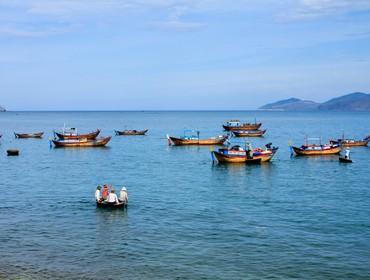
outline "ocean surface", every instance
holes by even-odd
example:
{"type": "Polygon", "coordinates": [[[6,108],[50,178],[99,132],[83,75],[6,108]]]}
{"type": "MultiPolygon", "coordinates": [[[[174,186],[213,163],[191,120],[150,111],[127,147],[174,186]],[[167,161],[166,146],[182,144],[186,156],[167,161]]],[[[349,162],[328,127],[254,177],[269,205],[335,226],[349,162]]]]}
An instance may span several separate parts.
{"type": "Polygon", "coordinates": [[[0,140],[0,279],[370,279],[370,147],[352,148],[353,164],[339,164],[337,156],[301,158],[290,157],[289,143],[302,145],[305,137],[322,137],[324,143],[345,133],[345,137],[362,138],[370,134],[370,113],[305,113],[232,111],[234,112],[14,112],[0,113],[0,133],[4,135],[0,140]],[[212,164],[209,147],[168,147],[166,133],[174,136],[183,134],[184,129],[199,129],[203,137],[223,134],[221,125],[228,119],[253,120],[257,118],[267,130],[265,138],[249,138],[255,148],[270,142],[281,147],[271,163],[253,166],[212,164]],[[114,136],[106,148],[55,149],[48,146],[52,131],[62,127],[65,123],[86,132],[100,127],[103,135],[114,135],[114,129],[150,129],[147,136],[114,136]],[[128,188],[130,199],[127,211],[96,209],[94,194],[96,186],[103,183],[113,184],[118,191],[123,184],[128,188]],[[45,131],[43,140],[14,138],[13,132],[31,132],[45,131]],[[6,150],[10,148],[18,148],[21,152],[20,157],[6,157],[6,150]]]}

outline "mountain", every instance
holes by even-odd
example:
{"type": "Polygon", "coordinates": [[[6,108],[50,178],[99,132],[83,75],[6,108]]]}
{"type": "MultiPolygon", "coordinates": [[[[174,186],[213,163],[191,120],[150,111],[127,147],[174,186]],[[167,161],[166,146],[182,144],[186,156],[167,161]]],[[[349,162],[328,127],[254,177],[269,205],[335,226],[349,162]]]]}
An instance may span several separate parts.
{"type": "Polygon", "coordinates": [[[0,112],[5,112],[6,110],[6,109],[0,106],[0,112]]]}
{"type": "Polygon", "coordinates": [[[293,111],[317,111],[315,110],[324,111],[370,111],[370,94],[363,93],[359,92],[348,94],[340,97],[334,98],[320,104],[313,101],[304,100],[293,98],[283,100],[273,103],[267,104],[259,108],[261,110],[293,111]]]}
{"type": "Polygon", "coordinates": [[[264,110],[270,110],[289,111],[308,111],[317,110],[317,109],[320,104],[312,101],[307,100],[303,100],[296,98],[291,98],[287,99],[265,105],[259,108],[259,109],[264,110]]]}
{"type": "Polygon", "coordinates": [[[328,111],[328,110],[343,111],[370,111],[370,94],[360,93],[362,92],[358,92],[349,94],[336,98],[331,99],[328,101],[323,103],[319,106],[319,110],[323,110],[328,111]]]}

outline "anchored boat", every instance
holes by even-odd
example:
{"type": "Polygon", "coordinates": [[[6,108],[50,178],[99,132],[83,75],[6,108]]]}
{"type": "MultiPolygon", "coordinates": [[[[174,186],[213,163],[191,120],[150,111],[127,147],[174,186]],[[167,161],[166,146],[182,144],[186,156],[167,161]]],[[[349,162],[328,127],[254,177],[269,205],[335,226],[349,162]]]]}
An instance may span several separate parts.
{"type": "Polygon", "coordinates": [[[21,139],[32,138],[42,138],[44,133],[45,132],[39,132],[37,133],[14,133],[16,139],[17,138],[21,139]]]}
{"type": "Polygon", "coordinates": [[[339,139],[335,140],[330,140],[330,143],[334,144],[338,144],[345,147],[354,147],[363,146],[367,146],[370,141],[370,136],[367,136],[362,140],[346,139],[343,137],[339,139]]]}
{"type": "Polygon", "coordinates": [[[266,130],[234,130],[236,131],[232,131],[233,135],[236,137],[261,137],[265,134],[266,130]]]}
{"type": "Polygon", "coordinates": [[[98,129],[95,131],[88,133],[83,134],[79,134],[76,128],[65,128],[65,126],[61,132],[58,132],[54,131],[55,136],[62,140],[73,140],[84,139],[93,140],[97,138],[101,131],[102,130],[98,129]]]}
{"type": "Polygon", "coordinates": [[[306,138],[306,144],[305,144],[300,147],[296,147],[292,146],[292,148],[296,154],[296,155],[301,156],[311,156],[326,155],[330,155],[339,154],[341,150],[341,148],[339,144],[333,143],[325,144],[321,144],[321,138],[306,138]],[[320,141],[320,143],[318,144],[309,144],[308,141],[320,141]]]}
{"type": "Polygon", "coordinates": [[[223,128],[227,131],[231,131],[248,130],[257,130],[261,127],[262,123],[256,123],[258,122],[252,123],[241,123],[241,121],[239,120],[229,120],[224,126],[223,124],[223,128]]]}
{"type": "Polygon", "coordinates": [[[63,139],[65,140],[59,139],[55,139],[51,141],[54,143],[55,147],[100,147],[104,146],[111,140],[111,136],[107,136],[109,137],[105,137],[94,139],[95,140],[87,139],[63,139]]]}
{"type": "Polygon", "coordinates": [[[199,138],[200,133],[199,131],[195,131],[197,135],[186,135],[186,130],[183,137],[175,137],[167,135],[167,140],[168,138],[169,145],[223,145],[226,140],[228,139],[228,135],[221,135],[217,137],[213,137],[204,139],[199,138]]]}
{"type": "Polygon", "coordinates": [[[219,163],[238,163],[253,164],[271,161],[271,160],[277,151],[279,147],[271,147],[271,143],[267,144],[265,149],[260,148],[252,149],[251,144],[246,143],[244,148],[239,145],[235,145],[230,148],[222,148],[217,151],[212,151],[212,157],[215,157],[219,163]]]}
{"type": "Polygon", "coordinates": [[[130,136],[141,135],[145,135],[148,131],[148,129],[144,130],[125,130],[121,131],[115,130],[115,134],[118,136],[130,136]]]}

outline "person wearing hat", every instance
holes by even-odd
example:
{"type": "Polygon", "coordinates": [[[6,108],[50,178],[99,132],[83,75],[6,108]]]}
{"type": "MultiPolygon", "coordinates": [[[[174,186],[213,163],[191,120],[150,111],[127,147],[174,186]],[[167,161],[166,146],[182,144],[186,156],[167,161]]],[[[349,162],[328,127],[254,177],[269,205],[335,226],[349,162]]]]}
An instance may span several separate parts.
{"type": "Polygon", "coordinates": [[[107,202],[110,204],[118,204],[120,203],[114,189],[111,189],[111,190],[107,198],[107,202]]]}
{"type": "Polygon", "coordinates": [[[126,205],[128,202],[128,193],[126,187],[123,186],[120,192],[120,196],[119,199],[120,201],[125,203],[126,205]]]}
{"type": "Polygon", "coordinates": [[[101,186],[97,186],[95,194],[95,198],[97,202],[100,202],[102,200],[101,193],[101,186]]]}

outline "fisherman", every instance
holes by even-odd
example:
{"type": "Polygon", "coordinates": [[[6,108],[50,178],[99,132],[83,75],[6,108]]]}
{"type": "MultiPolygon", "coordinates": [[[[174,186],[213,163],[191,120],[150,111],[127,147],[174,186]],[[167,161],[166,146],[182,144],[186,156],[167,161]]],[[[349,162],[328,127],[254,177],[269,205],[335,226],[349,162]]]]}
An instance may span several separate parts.
{"type": "Polygon", "coordinates": [[[109,194],[109,190],[107,185],[105,184],[102,191],[102,195],[101,195],[103,200],[106,200],[109,194]]]}
{"type": "Polygon", "coordinates": [[[95,198],[97,202],[101,202],[102,198],[101,195],[101,186],[97,186],[95,194],[95,198]]]}
{"type": "Polygon", "coordinates": [[[350,149],[346,149],[345,152],[345,159],[350,159],[350,149]]]}
{"type": "Polygon", "coordinates": [[[115,195],[115,190],[113,189],[112,188],[108,196],[107,201],[110,204],[118,204],[120,203],[116,194],[115,195]]]}
{"type": "Polygon", "coordinates": [[[122,203],[128,204],[128,193],[126,187],[123,186],[120,192],[120,194],[119,201],[124,202],[122,203]]]}

